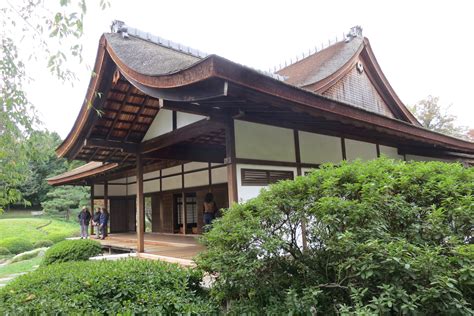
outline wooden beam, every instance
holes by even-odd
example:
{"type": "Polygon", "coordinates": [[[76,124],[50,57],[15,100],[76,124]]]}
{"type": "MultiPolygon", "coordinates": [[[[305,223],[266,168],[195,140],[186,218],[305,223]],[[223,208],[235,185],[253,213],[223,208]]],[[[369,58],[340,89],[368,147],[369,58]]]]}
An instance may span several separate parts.
{"type": "Polygon", "coordinates": [[[209,131],[217,130],[223,127],[221,122],[208,118],[209,119],[204,119],[188,125],[168,133],[159,136],[144,142],[140,144],[140,153],[146,153],[170,146],[192,138],[204,134],[211,132],[209,131]]]}
{"type": "Polygon", "coordinates": [[[177,144],[179,145],[174,145],[152,152],[143,155],[143,159],[152,159],[175,160],[191,161],[204,162],[208,162],[223,163],[225,158],[226,151],[225,150],[225,146],[218,145],[196,144],[177,144]]]}
{"type": "Polygon", "coordinates": [[[225,127],[226,145],[226,153],[227,171],[228,189],[229,207],[234,203],[238,203],[237,175],[236,166],[235,138],[234,121],[233,117],[228,117],[226,121],[225,127]]]}
{"type": "Polygon", "coordinates": [[[139,113],[136,113],[131,125],[130,129],[129,129],[125,138],[124,137],[124,141],[127,141],[131,133],[136,125],[137,125],[139,117],[141,116],[145,108],[146,107],[142,105],[144,105],[148,102],[149,96],[147,95],[144,100],[138,112],[139,113]]]}
{"type": "MultiPolygon", "coordinates": [[[[90,187],[90,205],[92,218],[94,218],[94,184],[91,184],[90,187]]],[[[92,235],[94,235],[94,226],[91,220],[91,224],[90,233],[92,235]]]]}
{"type": "Polygon", "coordinates": [[[143,164],[142,159],[140,154],[136,154],[136,181],[137,181],[136,185],[137,189],[136,200],[136,219],[137,241],[137,252],[139,253],[144,252],[144,209],[143,174],[143,164]]]}
{"type": "Polygon", "coordinates": [[[115,116],[114,120],[109,129],[106,136],[106,140],[109,140],[112,132],[114,129],[114,127],[118,120],[120,116],[121,115],[126,103],[127,103],[127,98],[128,100],[130,94],[133,89],[133,85],[129,85],[127,89],[127,91],[123,100],[121,103],[119,110],[115,115],[115,116]]]}
{"type": "Polygon", "coordinates": [[[187,226],[186,209],[186,198],[184,190],[185,190],[184,170],[184,166],[182,163],[181,167],[182,187],[182,193],[181,191],[182,197],[182,215],[183,235],[186,235],[187,226]]]}
{"type": "Polygon", "coordinates": [[[109,148],[118,149],[122,151],[123,152],[130,153],[134,154],[138,152],[139,147],[137,144],[133,143],[126,143],[117,141],[100,139],[86,139],[84,142],[84,146],[90,147],[109,148]]]}
{"type": "MultiPolygon", "coordinates": [[[[294,129],[293,131],[294,135],[294,140],[295,158],[297,166],[297,176],[301,176],[302,174],[301,162],[300,145],[299,138],[299,134],[298,130],[294,129]]],[[[302,245],[304,252],[307,248],[307,235],[306,222],[307,222],[306,218],[303,218],[301,222],[302,245]]]]}

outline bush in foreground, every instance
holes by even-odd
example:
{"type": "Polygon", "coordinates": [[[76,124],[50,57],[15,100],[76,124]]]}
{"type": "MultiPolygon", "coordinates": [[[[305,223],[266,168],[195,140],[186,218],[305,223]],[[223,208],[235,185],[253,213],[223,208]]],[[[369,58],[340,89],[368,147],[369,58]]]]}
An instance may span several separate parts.
{"type": "Polygon", "coordinates": [[[70,262],[42,267],[31,273],[20,277],[13,281],[0,291],[0,314],[20,315],[27,314],[94,314],[148,314],[152,315],[165,314],[212,314],[217,312],[217,308],[209,299],[206,293],[198,286],[202,275],[194,270],[182,268],[171,264],[155,261],[130,259],[117,261],[100,261],[70,262]]]}
{"type": "Polygon", "coordinates": [[[380,159],[369,162],[344,163],[340,166],[326,165],[304,177],[299,177],[294,181],[283,181],[265,190],[256,198],[244,204],[235,205],[225,212],[224,216],[213,223],[213,229],[203,237],[208,250],[202,254],[197,264],[205,270],[217,276],[212,295],[222,302],[228,302],[233,313],[302,314],[379,314],[472,315],[474,300],[474,249],[472,231],[474,224],[474,168],[467,169],[458,164],[431,163],[406,163],[380,159]],[[302,248],[301,223],[306,223],[307,250],[302,248]]]}
{"type": "Polygon", "coordinates": [[[33,246],[31,242],[25,239],[21,238],[13,237],[9,237],[11,238],[6,238],[2,240],[0,240],[0,247],[3,247],[9,250],[12,254],[16,254],[31,250],[33,249],[33,246]]]}
{"type": "Polygon", "coordinates": [[[8,249],[4,247],[0,247],[0,256],[6,256],[11,254],[11,253],[8,249]]]}
{"type": "Polygon", "coordinates": [[[65,240],[56,244],[47,250],[42,265],[49,265],[54,263],[58,263],[70,261],[82,261],[87,260],[91,257],[99,255],[102,251],[100,243],[96,241],[92,240],[65,240]]]}

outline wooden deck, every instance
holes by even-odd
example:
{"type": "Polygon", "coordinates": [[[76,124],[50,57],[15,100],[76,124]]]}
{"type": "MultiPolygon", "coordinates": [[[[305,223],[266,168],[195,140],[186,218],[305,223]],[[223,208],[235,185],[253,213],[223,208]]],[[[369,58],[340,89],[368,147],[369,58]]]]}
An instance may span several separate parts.
{"type": "MultiPolygon", "coordinates": [[[[201,251],[206,248],[198,243],[198,236],[194,235],[177,235],[153,233],[145,233],[145,254],[142,256],[152,258],[154,254],[159,260],[159,256],[180,259],[191,260],[201,251]]],[[[137,246],[137,237],[135,233],[114,233],[116,234],[111,234],[104,240],[99,240],[104,247],[125,252],[136,252],[137,246]]]]}

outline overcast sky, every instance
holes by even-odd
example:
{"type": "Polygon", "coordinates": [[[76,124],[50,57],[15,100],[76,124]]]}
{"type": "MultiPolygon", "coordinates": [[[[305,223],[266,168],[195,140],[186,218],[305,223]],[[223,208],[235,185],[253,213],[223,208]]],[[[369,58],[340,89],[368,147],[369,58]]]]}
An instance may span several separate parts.
{"type": "Polygon", "coordinates": [[[439,96],[442,104],[452,104],[450,112],[459,117],[459,123],[474,128],[474,104],[472,94],[474,87],[474,43],[472,39],[474,28],[474,1],[263,1],[137,1],[111,0],[112,8],[102,12],[90,0],[83,40],[84,47],[84,65],[70,65],[76,70],[79,79],[72,88],[69,83],[64,84],[55,80],[45,71],[37,71],[34,75],[35,81],[29,85],[27,91],[47,129],[58,132],[62,138],[67,136],[82,105],[90,78],[90,71],[85,65],[93,66],[100,36],[104,32],[108,32],[112,19],[124,20],[128,25],[209,53],[214,53],[236,62],[264,70],[274,67],[311,50],[339,39],[354,25],[362,25],[364,35],[369,39],[379,64],[395,91],[405,104],[412,104],[430,95],[439,96]]]}

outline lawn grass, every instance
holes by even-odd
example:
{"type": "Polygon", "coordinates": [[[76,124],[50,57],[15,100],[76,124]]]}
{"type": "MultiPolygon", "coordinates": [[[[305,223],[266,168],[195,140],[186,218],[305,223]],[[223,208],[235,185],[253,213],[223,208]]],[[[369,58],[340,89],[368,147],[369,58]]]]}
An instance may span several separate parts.
{"type": "Polygon", "coordinates": [[[6,277],[13,274],[27,272],[32,271],[35,267],[39,265],[43,259],[43,256],[38,256],[36,257],[31,259],[18,262],[9,264],[4,266],[0,266],[0,278],[5,277],[6,277]]]}
{"type": "Polygon", "coordinates": [[[43,217],[41,218],[14,218],[0,219],[0,240],[12,237],[17,237],[27,239],[33,243],[39,240],[44,240],[49,239],[48,236],[55,235],[73,236],[78,234],[80,229],[78,224],[74,222],[69,222],[53,219],[43,217]]]}

